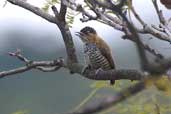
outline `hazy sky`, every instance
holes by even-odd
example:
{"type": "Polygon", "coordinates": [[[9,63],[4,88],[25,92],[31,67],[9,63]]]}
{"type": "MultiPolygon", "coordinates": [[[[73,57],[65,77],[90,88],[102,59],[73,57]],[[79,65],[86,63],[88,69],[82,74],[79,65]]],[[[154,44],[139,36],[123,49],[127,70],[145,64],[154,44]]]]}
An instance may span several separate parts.
{"type": "MultiPolygon", "coordinates": [[[[56,25],[52,24],[38,16],[24,9],[9,3],[3,8],[2,6],[3,6],[5,0],[0,0],[0,35],[1,43],[0,47],[1,47],[6,44],[6,37],[5,40],[2,36],[6,31],[19,29],[23,32],[27,33],[31,31],[35,32],[38,36],[36,38],[43,40],[43,38],[47,38],[45,37],[41,37],[42,34],[47,34],[43,36],[50,35],[48,34],[54,35],[58,34],[56,25]]],[[[130,47],[130,42],[128,41],[124,41],[120,38],[122,34],[121,32],[116,31],[112,28],[110,27],[97,22],[93,21],[86,23],[80,23],[79,18],[75,18],[75,20],[72,28],[71,29],[71,30],[74,35],[74,32],[78,31],[86,25],[94,27],[97,31],[107,42],[112,48],[118,50],[118,48],[124,47],[125,45],[125,48],[130,47]],[[121,45],[122,42],[127,42],[125,43],[121,45]]],[[[153,24],[157,23],[158,21],[157,16],[152,5],[151,0],[133,0],[135,8],[140,15],[146,23],[153,24]]],[[[45,0],[29,0],[26,2],[28,2],[35,5],[35,6],[42,7],[44,3],[45,0]]],[[[168,17],[171,15],[171,12],[166,10],[163,6],[164,5],[160,5],[160,7],[163,11],[165,16],[168,17]]],[[[55,39],[50,39],[48,40],[50,43],[54,43],[56,46],[55,42],[59,39],[53,38],[55,39]]],[[[30,41],[31,37],[28,39],[24,39],[30,41]]],[[[140,25],[137,22],[136,25],[140,25]]],[[[80,42],[76,44],[80,45],[80,42]]],[[[82,0],[78,0],[79,2],[82,0]]],[[[29,43],[25,45],[29,45],[29,43]]],[[[62,40],[61,43],[63,43],[62,40]]],[[[35,40],[35,36],[34,39],[35,40]]]]}
{"type": "MultiPolygon", "coordinates": [[[[3,6],[5,0],[0,0],[0,23],[4,23],[9,21],[13,21],[15,18],[16,24],[17,22],[21,22],[27,20],[28,20],[32,23],[36,23],[47,24],[47,22],[43,19],[17,6],[13,5],[12,6],[9,2],[4,9],[3,6]]],[[[157,19],[156,19],[157,17],[155,13],[154,14],[154,9],[152,5],[151,0],[133,0],[136,7],[135,7],[138,12],[144,20],[148,23],[156,23],[157,19]]],[[[110,27],[107,27],[101,24],[93,22],[88,22],[90,23],[86,23],[86,25],[92,25],[99,31],[103,30],[101,29],[102,27],[105,34],[109,32],[105,32],[110,30],[110,27]],[[105,28],[107,29],[104,30],[104,27],[105,28]]],[[[27,2],[28,2],[35,5],[35,6],[42,7],[46,0],[27,0],[27,2]]],[[[84,24],[80,22],[78,18],[77,18],[73,26],[73,29],[74,31],[80,29],[84,26],[85,26],[84,24]]],[[[165,16],[170,15],[171,15],[171,13],[165,10],[166,9],[162,6],[160,6],[164,11],[165,12],[165,16]]],[[[83,0],[79,0],[77,1],[81,1],[83,0]]],[[[101,31],[100,33],[102,33],[101,31]]]]}
{"type": "MultiPolygon", "coordinates": [[[[8,21],[13,21],[15,18],[16,23],[20,21],[21,22],[27,20],[31,21],[32,23],[36,23],[47,24],[47,22],[43,19],[17,6],[13,5],[12,6],[9,2],[4,9],[3,6],[5,0],[0,0],[0,23],[4,23],[8,21]]],[[[136,7],[135,7],[138,12],[144,20],[148,23],[155,23],[157,19],[155,12],[154,14],[154,9],[152,5],[151,0],[133,0],[136,7]]],[[[105,30],[103,29],[104,33],[106,33],[106,31],[110,30],[110,27],[107,27],[101,24],[93,22],[88,22],[90,23],[86,23],[86,25],[92,25],[99,31],[103,30],[100,28],[106,28],[105,30]]],[[[35,5],[35,6],[42,7],[46,0],[27,0],[27,2],[28,2],[35,5]]],[[[82,26],[86,26],[84,24],[77,20],[80,20],[77,18],[73,26],[73,30],[77,30],[82,28],[82,26]]],[[[163,6],[159,6],[164,10],[165,14],[165,16],[170,15],[171,15],[171,13],[164,8],[163,6]]],[[[79,2],[83,0],[78,0],[79,2]]]]}

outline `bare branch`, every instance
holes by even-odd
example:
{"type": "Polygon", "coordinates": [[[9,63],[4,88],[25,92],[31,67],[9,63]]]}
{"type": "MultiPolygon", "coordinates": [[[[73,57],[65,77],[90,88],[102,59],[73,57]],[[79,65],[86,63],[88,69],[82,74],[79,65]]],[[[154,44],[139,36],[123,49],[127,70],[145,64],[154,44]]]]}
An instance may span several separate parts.
{"type": "Polygon", "coordinates": [[[6,0],[9,2],[15,5],[17,5],[32,12],[41,17],[45,19],[50,22],[55,23],[56,21],[55,17],[45,12],[41,9],[30,4],[22,0],[6,0]]]}
{"type": "Polygon", "coordinates": [[[67,11],[67,6],[63,4],[65,3],[61,0],[61,6],[59,14],[60,19],[64,21],[65,20],[65,16],[67,11]]]}
{"type": "Polygon", "coordinates": [[[148,25],[141,19],[141,18],[135,10],[135,9],[133,5],[131,5],[131,10],[134,15],[139,22],[144,26],[148,25]]]}
{"type": "MultiPolygon", "coordinates": [[[[143,73],[137,70],[131,69],[122,69],[114,70],[114,69],[106,71],[100,70],[100,71],[88,69],[85,70],[84,74],[82,74],[82,69],[86,68],[83,65],[79,64],[71,64],[73,65],[72,67],[72,71],[74,71],[76,73],[80,74],[84,77],[89,78],[87,79],[98,80],[119,80],[123,79],[134,80],[142,80],[148,78],[148,74],[147,76],[143,73]]],[[[165,74],[168,69],[171,68],[171,58],[167,58],[169,59],[160,59],[159,58],[158,63],[149,63],[148,68],[147,68],[150,72],[152,74],[156,74],[161,75],[165,74]]]]}
{"type": "Polygon", "coordinates": [[[166,25],[166,21],[161,10],[160,11],[157,3],[157,0],[152,0],[152,2],[157,13],[158,17],[160,21],[160,23],[163,23],[161,24],[166,25]]]}
{"type": "Polygon", "coordinates": [[[73,2],[64,0],[66,2],[63,2],[65,5],[73,10],[77,11],[82,13],[82,15],[87,17],[89,19],[84,20],[86,19],[81,18],[80,20],[84,22],[91,20],[97,20],[98,16],[94,16],[92,15],[82,7],[82,5],[74,3],[73,2]]]}
{"type": "Polygon", "coordinates": [[[90,105],[87,107],[85,107],[78,111],[74,112],[66,113],[67,114],[93,114],[99,112],[103,110],[112,107],[110,106],[114,106],[122,101],[126,100],[127,99],[132,96],[137,95],[135,94],[139,93],[145,89],[144,82],[140,82],[136,84],[123,90],[116,94],[116,95],[104,98],[102,101],[97,104],[91,105],[90,105]]]}
{"type": "Polygon", "coordinates": [[[137,70],[129,69],[120,69],[116,70],[102,71],[98,71],[98,74],[97,71],[88,71],[90,70],[86,71],[83,75],[85,75],[83,76],[89,79],[96,80],[111,80],[109,79],[114,80],[120,80],[124,79],[131,80],[142,80],[146,78],[145,74],[144,74],[137,70]]]}
{"type": "Polygon", "coordinates": [[[161,40],[166,41],[170,43],[171,43],[171,36],[168,36],[168,34],[164,34],[160,32],[154,30],[150,27],[146,25],[146,27],[145,25],[142,31],[143,32],[149,34],[150,34],[161,40]]]}
{"type": "Polygon", "coordinates": [[[58,66],[53,66],[55,67],[37,67],[35,68],[43,72],[53,72],[58,70],[62,67],[58,66]]]}
{"type": "Polygon", "coordinates": [[[64,43],[66,48],[67,56],[68,56],[67,61],[68,64],[76,63],[78,62],[75,49],[71,33],[69,29],[69,27],[66,22],[65,17],[67,9],[67,8],[63,2],[65,1],[61,1],[61,6],[60,13],[58,13],[57,8],[54,6],[52,6],[52,9],[54,13],[57,20],[59,20],[59,22],[56,22],[56,24],[59,28],[63,37],[64,43]]]}
{"type": "Polygon", "coordinates": [[[166,32],[165,29],[158,27],[157,26],[152,24],[152,26],[151,24],[152,28],[156,29],[158,31],[165,33],[166,32]]]}
{"type": "Polygon", "coordinates": [[[158,16],[160,23],[159,27],[163,28],[166,34],[168,34],[168,36],[171,36],[171,30],[168,26],[168,21],[166,21],[165,16],[164,18],[163,13],[161,9],[160,11],[157,3],[157,0],[152,0],[153,4],[158,16]]]}
{"type": "Polygon", "coordinates": [[[37,67],[41,67],[39,66],[44,67],[49,67],[56,66],[63,67],[63,65],[61,65],[61,62],[57,62],[56,60],[52,61],[30,61],[30,63],[29,63],[25,66],[10,70],[6,71],[4,71],[0,72],[0,78],[1,78],[12,75],[25,72],[26,71],[28,71],[37,67]]]}
{"type": "Polygon", "coordinates": [[[31,62],[25,57],[21,54],[21,50],[19,49],[17,49],[16,52],[8,52],[9,55],[12,56],[16,57],[20,60],[26,63],[27,63],[31,62]]]}
{"type": "Polygon", "coordinates": [[[20,60],[26,64],[26,66],[21,67],[14,69],[6,71],[4,71],[0,72],[0,78],[5,77],[10,75],[14,75],[15,74],[20,73],[33,69],[37,69],[44,72],[48,72],[57,70],[61,68],[61,67],[65,67],[64,62],[65,61],[61,58],[57,59],[58,60],[48,61],[33,61],[28,59],[21,54],[21,50],[19,49],[17,49],[16,52],[10,52],[8,53],[10,56],[18,58],[20,60]]]}
{"type": "Polygon", "coordinates": [[[149,52],[156,57],[160,59],[164,59],[164,56],[156,51],[156,50],[151,48],[149,45],[145,44],[143,45],[144,49],[148,50],[148,52],[149,52]]]}
{"type": "Polygon", "coordinates": [[[139,30],[136,28],[139,33],[148,34],[150,34],[161,40],[168,41],[170,44],[171,42],[171,36],[167,36],[169,35],[164,33],[166,33],[166,29],[163,28],[164,32],[162,33],[161,34],[161,30],[155,28],[157,27],[154,28],[153,24],[152,26],[153,28],[157,30],[157,31],[154,30],[146,24],[143,20],[135,10],[133,6],[131,6],[131,10],[137,20],[142,24],[143,28],[143,30],[139,30]]]}
{"type": "Polygon", "coordinates": [[[54,6],[52,6],[52,10],[54,13],[56,18],[60,17],[59,16],[59,14],[57,8],[54,6]]]}
{"type": "MultiPolygon", "coordinates": [[[[150,53],[156,57],[160,59],[164,59],[164,56],[156,51],[156,50],[151,48],[148,44],[141,43],[142,47],[150,53]]],[[[134,42],[136,41],[132,38],[131,37],[131,36],[126,35],[121,38],[126,39],[133,41],[134,42]]]]}

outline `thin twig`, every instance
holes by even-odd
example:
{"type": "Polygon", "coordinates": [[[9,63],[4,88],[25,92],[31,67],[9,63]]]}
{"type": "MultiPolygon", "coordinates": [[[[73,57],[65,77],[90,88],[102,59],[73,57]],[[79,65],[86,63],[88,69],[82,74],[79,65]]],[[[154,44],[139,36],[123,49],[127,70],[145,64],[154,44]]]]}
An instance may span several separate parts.
{"type": "Polygon", "coordinates": [[[30,63],[25,66],[10,70],[0,72],[0,78],[6,77],[12,75],[25,72],[33,69],[36,69],[36,67],[51,67],[56,66],[63,67],[63,65],[60,66],[58,65],[62,63],[58,63],[55,61],[31,61],[30,63]]]}
{"type": "Polygon", "coordinates": [[[152,0],[152,2],[157,13],[158,17],[160,21],[160,23],[163,23],[161,24],[166,25],[166,21],[161,10],[160,11],[157,3],[157,0],[152,0]]]}

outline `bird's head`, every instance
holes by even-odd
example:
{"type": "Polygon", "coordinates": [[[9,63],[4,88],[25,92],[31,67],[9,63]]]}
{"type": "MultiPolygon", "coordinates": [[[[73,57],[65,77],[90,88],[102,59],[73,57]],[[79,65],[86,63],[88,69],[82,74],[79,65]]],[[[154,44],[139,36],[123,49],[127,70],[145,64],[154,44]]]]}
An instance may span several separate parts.
{"type": "Polygon", "coordinates": [[[89,26],[85,27],[84,28],[79,31],[81,32],[76,32],[76,35],[79,36],[81,40],[85,43],[86,42],[90,42],[90,41],[94,39],[92,38],[95,38],[97,34],[95,29],[91,27],[87,27],[89,26]]]}

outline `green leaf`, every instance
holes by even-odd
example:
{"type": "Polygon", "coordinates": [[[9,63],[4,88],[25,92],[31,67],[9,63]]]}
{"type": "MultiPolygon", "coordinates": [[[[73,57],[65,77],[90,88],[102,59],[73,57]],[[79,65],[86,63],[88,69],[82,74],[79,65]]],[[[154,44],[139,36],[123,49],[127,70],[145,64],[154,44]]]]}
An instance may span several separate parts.
{"type": "Polygon", "coordinates": [[[26,110],[19,110],[17,111],[11,114],[28,114],[28,111],[26,110]]]}
{"type": "Polygon", "coordinates": [[[108,83],[105,82],[107,81],[97,81],[90,85],[91,88],[104,88],[109,87],[110,84],[108,83]]]}
{"type": "Polygon", "coordinates": [[[41,8],[46,12],[49,10],[50,5],[48,4],[47,4],[41,8]]]}

